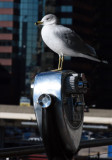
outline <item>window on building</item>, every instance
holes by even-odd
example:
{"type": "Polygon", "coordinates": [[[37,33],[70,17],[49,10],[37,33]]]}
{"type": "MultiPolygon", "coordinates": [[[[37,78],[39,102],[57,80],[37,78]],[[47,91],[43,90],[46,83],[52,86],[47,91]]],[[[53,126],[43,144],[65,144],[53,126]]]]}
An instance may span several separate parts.
{"type": "Polygon", "coordinates": [[[70,25],[72,24],[72,18],[61,18],[61,24],[70,25]]]}
{"type": "Polygon", "coordinates": [[[0,8],[13,8],[13,2],[0,2],[0,8]]]}
{"type": "Polygon", "coordinates": [[[67,60],[71,60],[71,57],[69,56],[65,56],[64,59],[67,60]]]}
{"type": "Polygon", "coordinates": [[[0,46],[11,46],[13,44],[11,42],[13,41],[1,40],[0,41],[0,46]]]}
{"type": "Polygon", "coordinates": [[[61,12],[72,12],[73,11],[73,7],[71,6],[61,6],[61,12]]]}
{"type": "Polygon", "coordinates": [[[0,8],[18,8],[19,10],[20,6],[19,3],[9,2],[0,2],[0,8]]]}
{"type": "Polygon", "coordinates": [[[19,20],[19,16],[13,15],[15,16],[11,15],[0,15],[0,21],[14,21],[12,20],[17,21],[19,20]]]}
{"type": "Polygon", "coordinates": [[[0,53],[0,58],[5,58],[3,59],[11,58],[11,54],[9,53],[0,53]]]}
{"type": "MultiPolygon", "coordinates": [[[[13,29],[10,27],[0,27],[0,33],[12,33],[13,29]]],[[[16,33],[17,33],[17,32],[16,31],[16,33]]]]}

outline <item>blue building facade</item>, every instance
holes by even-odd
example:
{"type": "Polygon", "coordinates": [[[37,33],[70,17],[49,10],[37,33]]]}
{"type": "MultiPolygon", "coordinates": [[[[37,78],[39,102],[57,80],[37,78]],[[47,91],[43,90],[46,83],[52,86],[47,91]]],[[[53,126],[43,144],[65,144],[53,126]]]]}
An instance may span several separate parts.
{"type": "Polygon", "coordinates": [[[38,8],[39,4],[39,0],[32,0],[34,1],[28,0],[1,0],[0,3],[0,65],[2,66],[10,73],[11,77],[10,83],[9,85],[11,86],[11,90],[9,95],[12,95],[13,99],[12,101],[15,103],[19,103],[19,99],[22,93],[26,94],[30,94],[30,87],[32,70],[39,65],[36,63],[38,62],[38,58],[37,54],[38,54],[37,44],[38,28],[34,24],[38,19],[38,12],[39,12],[38,8]]]}
{"type": "Polygon", "coordinates": [[[37,21],[38,17],[38,0],[32,0],[34,1],[28,0],[21,0],[20,3],[20,9],[19,26],[19,56],[20,56],[24,59],[24,63],[25,63],[23,67],[25,67],[25,92],[28,93],[29,93],[31,80],[31,74],[33,70],[37,65],[37,60],[38,62],[37,55],[37,44],[38,28],[33,24],[37,21]]]}

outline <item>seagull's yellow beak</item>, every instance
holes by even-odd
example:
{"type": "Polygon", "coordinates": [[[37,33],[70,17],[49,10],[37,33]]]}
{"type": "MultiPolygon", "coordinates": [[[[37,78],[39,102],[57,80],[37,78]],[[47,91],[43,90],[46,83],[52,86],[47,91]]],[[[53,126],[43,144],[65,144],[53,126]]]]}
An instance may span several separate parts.
{"type": "Polygon", "coordinates": [[[37,25],[44,23],[42,21],[38,21],[33,24],[37,25]]]}

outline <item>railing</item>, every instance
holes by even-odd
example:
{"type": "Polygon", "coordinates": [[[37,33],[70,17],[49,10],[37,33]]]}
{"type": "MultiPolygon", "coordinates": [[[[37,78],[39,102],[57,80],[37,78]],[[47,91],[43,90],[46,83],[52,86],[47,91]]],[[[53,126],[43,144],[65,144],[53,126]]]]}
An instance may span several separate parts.
{"type": "MultiPolygon", "coordinates": [[[[36,154],[45,153],[45,149],[43,145],[32,145],[32,146],[16,147],[12,148],[0,149],[0,158],[13,157],[20,157],[28,155],[36,154]]],[[[85,148],[96,147],[103,146],[112,145],[112,138],[105,138],[105,139],[89,140],[85,141],[81,141],[79,148],[79,150],[85,148]]]]}
{"type": "Polygon", "coordinates": [[[0,149],[0,158],[9,157],[14,157],[28,155],[32,154],[45,153],[45,149],[43,145],[39,146],[40,145],[33,145],[31,146],[17,147],[12,148],[0,149]]]}

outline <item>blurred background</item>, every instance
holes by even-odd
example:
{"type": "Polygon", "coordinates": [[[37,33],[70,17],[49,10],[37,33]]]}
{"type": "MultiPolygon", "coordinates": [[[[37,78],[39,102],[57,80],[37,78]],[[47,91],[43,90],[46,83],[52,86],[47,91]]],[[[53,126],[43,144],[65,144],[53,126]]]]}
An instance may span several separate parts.
{"type": "MultiPolygon", "coordinates": [[[[108,61],[108,64],[101,64],[84,59],[71,57],[65,57],[64,65],[64,69],[73,70],[77,72],[84,72],[90,85],[88,93],[85,97],[86,102],[87,106],[92,107],[103,109],[112,109],[112,42],[112,0],[0,0],[0,104],[9,105],[20,105],[22,106],[24,102],[29,106],[33,104],[32,101],[32,93],[31,84],[33,83],[35,75],[40,72],[49,70],[57,68],[58,60],[58,55],[52,52],[43,42],[40,34],[41,26],[38,27],[33,24],[38,20],[41,20],[44,15],[50,13],[54,14],[58,17],[59,23],[68,27],[76,31],[83,39],[85,41],[93,47],[94,47],[99,58],[99,59],[108,61]]],[[[24,131],[8,127],[5,131],[5,135],[12,135],[17,133],[20,135],[27,132],[27,127],[24,131]]],[[[31,129],[35,132],[36,134],[35,129],[31,129]]]]}
{"type": "Polygon", "coordinates": [[[51,13],[56,14],[61,24],[71,28],[77,32],[88,44],[95,48],[97,54],[100,59],[107,60],[109,64],[100,66],[94,62],[85,59],[69,57],[65,57],[64,69],[71,69],[75,71],[81,72],[85,72],[90,78],[94,79],[93,85],[93,89],[95,93],[93,96],[96,102],[97,107],[111,107],[111,103],[110,99],[112,88],[111,82],[112,78],[111,70],[112,66],[112,52],[111,54],[112,46],[112,12],[111,8],[112,2],[111,0],[105,1],[107,0],[65,0],[32,0],[34,1],[26,0],[0,0],[0,92],[0,104],[19,104],[21,96],[26,96],[32,99],[31,90],[31,84],[33,81],[35,74],[41,71],[46,71],[57,67],[58,61],[58,55],[53,53],[48,47],[46,47],[42,41],[40,34],[41,28],[34,25],[36,21],[41,19],[45,14],[51,13]],[[106,94],[102,96],[102,92],[106,92],[106,94]]]}

